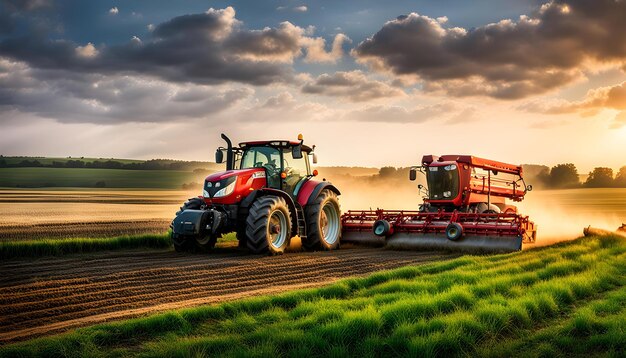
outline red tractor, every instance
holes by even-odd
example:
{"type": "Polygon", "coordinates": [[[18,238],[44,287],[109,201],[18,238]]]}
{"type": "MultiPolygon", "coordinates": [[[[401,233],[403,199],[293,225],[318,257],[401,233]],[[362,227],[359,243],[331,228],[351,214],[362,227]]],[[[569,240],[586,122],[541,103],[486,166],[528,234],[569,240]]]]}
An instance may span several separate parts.
{"type": "Polygon", "coordinates": [[[205,178],[203,195],[186,201],[172,223],[172,240],[177,251],[196,250],[206,250],[214,247],[218,238],[228,232],[236,232],[240,247],[246,247],[253,253],[281,254],[289,246],[291,238],[299,235],[303,247],[308,250],[332,250],[338,248],[341,236],[341,214],[338,200],[339,190],[329,182],[312,180],[318,173],[310,168],[309,156],[317,163],[313,148],[303,144],[302,136],[298,135],[298,141],[276,140],[245,142],[234,148],[229,138],[222,134],[227,146],[218,148],[216,154],[216,163],[222,163],[226,152],[226,171],[212,174],[205,178]]]}
{"type": "Polygon", "coordinates": [[[418,184],[420,191],[425,190],[424,202],[417,211],[365,210],[351,210],[343,215],[342,220],[344,241],[380,243],[392,248],[445,249],[480,252],[507,252],[520,250],[523,243],[534,243],[536,236],[536,226],[528,217],[519,214],[516,207],[508,204],[504,200],[522,201],[525,194],[533,188],[525,184],[521,166],[465,155],[447,155],[439,157],[427,155],[422,158],[422,165],[410,169],[410,179],[415,181],[418,171],[425,173],[428,189],[418,184]]]}

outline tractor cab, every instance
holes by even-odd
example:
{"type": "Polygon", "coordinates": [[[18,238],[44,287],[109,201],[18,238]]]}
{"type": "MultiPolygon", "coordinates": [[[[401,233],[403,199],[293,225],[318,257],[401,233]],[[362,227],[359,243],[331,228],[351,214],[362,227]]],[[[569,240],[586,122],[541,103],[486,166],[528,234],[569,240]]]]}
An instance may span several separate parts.
{"type": "MultiPolygon", "coordinates": [[[[300,185],[307,179],[314,176],[309,163],[309,156],[313,149],[304,145],[300,142],[286,141],[264,141],[262,142],[252,142],[240,143],[240,153],[235,159],[235,165],[238,169],[263,168],[266,176],[267,187],[279,190],[283,190],[293,196],[296,196],[300,185]]],[[[312,161],[317,162],[314,156],[312,161]]]]}

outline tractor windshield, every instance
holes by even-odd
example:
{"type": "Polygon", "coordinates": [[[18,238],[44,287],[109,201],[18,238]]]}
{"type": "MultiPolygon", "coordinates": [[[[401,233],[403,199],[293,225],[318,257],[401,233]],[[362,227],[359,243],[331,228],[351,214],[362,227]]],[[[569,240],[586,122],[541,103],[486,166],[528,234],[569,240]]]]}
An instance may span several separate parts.
{"type": "Polygon", "coordinates": [[[266,146],[260,146],[258,147],[251,147],[244,152],[241,161],[240,169],[255,168],[262,168],[266,169],[268,184],[268,186],[275,188],[280,188],[280,181],[279,176],[282,169],[281,166],[281,153],[277,148],[266,146]]]}
{"type": "Polygon", "coordinates": [[[427,167],[427,179],[429,191],[430,200],[452,200],[458,195],[459,189],[459,178],[458,167],[454,163],[449,165],[441,166],[433,166],[427,167]]]}

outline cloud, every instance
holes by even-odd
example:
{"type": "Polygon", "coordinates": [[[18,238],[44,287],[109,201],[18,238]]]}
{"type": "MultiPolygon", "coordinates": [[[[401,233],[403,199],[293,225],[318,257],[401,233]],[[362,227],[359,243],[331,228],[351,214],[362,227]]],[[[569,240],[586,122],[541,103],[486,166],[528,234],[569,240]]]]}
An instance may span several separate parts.
{"type": "Polygon", "coordinates": [[[342,56],[341,46],[347,38],[341,34],[336,36],[331,51],[325,52],[325,39],[306,36],[307,30],[284,21],[276,28],[265,28],[261,30],[247,30],[235,16],[235,11],[231,6],[220,10],[210,9],[204,13],[179,16],[155,26],[149,39],[140,40],[136,37],[124,44],[101,46],[96,56],[83,56],[77,49],[78,45],[66,40],[49,40],[40,36],[8,37],[0,42],[0,55],[27,63],[32,67],[78,72],[107,74],[130,73],[154,76],[172,82],[207,84],[217,84],[227,82],[239,82],[257,85],[265,85],[273,83],[288,83],[296,81],[295,71],[289,65],[297,58],[303,57],[306,62],[333,62],[342,56]]]}
{"type": "Polygon", "coordinates": [[[531,112],[536,112],[548,114],[555,114],[576,113],[583,114],[591,112],[595,113],[600,110],[605,109],[626,110],[626,82],[622,82],[621,84],[593,89],[588,91],[584,99],[580,101],[568,101],[564,100],[550,101],[540,101],[532,102],[521,106],[518,108],[531,112]]]}
{"type": "Polygon", "coordinates": [[[308,11],[308,7],[306,5],[302,5],[300,6],[296,6],[292,7],[286,6],[279,6],[275,9],[278,11],[283,11],[291,9],[291,10],[295,12],[299,12],[303,13],[308,11]]]}
{"type": "Polygon", "coordinates": [[[626,126],[626,111],[622,111],[617,114],[614,118],[610,126],[611,129],[619,129],[625,126],[626,126]]]}
{"type": "Polygon", "coordinates": [[[79,57],[90,58],[94,57],[98,55],[98,51],[95,47],[90,41],[87,45],[83,46],[77,46],[76,49],[76,53],[79,57]]]}
{"type": "Polygon", "coordinates": [[[119,9],[116,7],[114,7],[108,10],[109,14],[113,15],[117,15],[119,13],[119,9]]]}
{"type": "Polygon", "coordinates": [[[241,112],[239,118],[245,118],[244,122],[279,122],[286,123],[318,121],[326,121],[332,118],[336,118],[337,111],[319,103],[303,101],[296,99],[293,95],[288,92],[281,92],[241,112]]]}
{"type": "Polygon", "coordinates": [[[422,123],[436,118],[441,119],[451,113],[457,113],[457,107],[451,103],[442,103],[438,104],[418,106],[410,109],[400,106],[387,106],[383,105],[369,106],[363,109],[355,110],[347,113],[343,118],[346,120],[365,122],[398,123],[422,123]]]}
{"type": "Polygon", "coordinates": [[[585,98],[580,101],[557,100],[553,101],[536,101],[528,103],[517,108],[523,110],[530,112],[549,114],[560,114],[577,113],[583,117],[593,116],[606,109],[611,110],[622,111],[617,113],[611,124],[611,129],[620,128],[625,124],[626,114],[626,82],[622,82],[621,84],[593,89],[587,92],[585,98]]]}
{"type": "Polygon", "coordinates": [[[402,90],[391,86],[383,82],[369,79],[366,76],[363,72],[357,70],[348,72],[337,72],[331,75],[327,74],[323,74],[319,76],[313,81],[306,84],[302,87],[302,92],[309,94],[318,94],[328,96],[345,98],[354,102],[368,101],[383,98],[402,96],[406,94],[402,90]]]}
{"type": "MultiPolygon", "coordinates": [[[[0,114],[15,111],[34,114],[40,117],[51,118],[64,123],[85,123],[108,124],[127,122],[141,122],[148,123],[181,121],[210,117],[215,114],[231,108],[252,95],[254,91],[248,87],[214,86],[187,84],[175,84],[153,79],[134,76],[88,74],[69,74],[63,71],[33,69],[24,63],[15,62],[0,58],[0,114]]],[[[0,118],[6,119],[11,116],[0,115],[0,118]]]]}
{"type": "Polygon", "coordinates": [[[305,62],[330,63],[334,63],[343,57],[343,44],[352,42],[345,34],[337,34],[334,38],[331,51],[327,52],[325,49],[326,43],[324,39],[320,37],[313,38],[309,37],[303,37],[301,41],[303,47],[306,48],[307,54],[304,60],[305,62]]]}
{"type": "Polygon", "coordinates": [[[591,1],[581,0],[556,0],[543,5],[531,16],[521,16],[517,21],[505,20],[467,30],[456,27],[446,27],[447,19],[435,19],[414,13],[387,22],[378,32],[358,45],[352,53],[358,62],[366,64],[378,71],[390,72],[398,76],[412,76],[424,81],[424,90],[457,96],[481,95],[504,99],[518,99],[547,92],[571,83],[582,75],[580,70],[595,63],[612,63],[623,66],[626,61],[626,22],[623,17],[626,12],[626,1],[606,0],[591,1]]]}

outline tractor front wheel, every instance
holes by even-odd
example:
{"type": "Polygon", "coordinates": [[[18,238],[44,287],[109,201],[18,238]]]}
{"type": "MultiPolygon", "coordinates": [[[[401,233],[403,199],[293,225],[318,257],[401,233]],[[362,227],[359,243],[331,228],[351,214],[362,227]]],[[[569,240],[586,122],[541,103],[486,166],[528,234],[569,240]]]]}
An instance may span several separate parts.
{"type": "Polygon", "coordinates": [[[201,234],[195,237],[195,244],[197,249],[201,252],[205,252],[213,249],[217,241],[217,237],[209,235],[203,235],[201,234]]]}
{"type": "MultiPolygon", "coordinates": [[[[190,251],[195,248],[194,242],[193,238],[178,236],[173,233],[171,235],[172,242],[176,252],[183,252],[190,251]]],[[[196,210],[201,209],[203,205],[206,205],[202,199],[195,197],[197,198],[191,198],[184,202],[179,211],[177,211],[175,215],[177,216],[185,210],[189,209],[196,210]]],[[[172,223],[169,228],[172,229],[172,223]]]]}
{"type": "Polygon", "coordinates": [[[291,234],[291,221],[289,209],[284,199],[276,196],[264,196],[255,201],[251,207],[246,222],[246,226],[247,246],[250,251],[256,254],[264,253],[268,252],[273,255],[278,254],[282,254],[289,245],[291,234]]]}
{"type": "Polygon", "coordinates": [[[341,234],[341,218],[339,202],[337,196],[334,192],[327,190],[323,190],[313,203],[305,207],[305,216],[307,228],[307,233],[306,238],[303,242],[303,245],[306,250],[333,250],[338,248],[340,244],[341,234]]]}
{"type": "Polygon", "coordinates": [[[172,236],[172,240],[174,248],[176,252],[185,252],[190,251],[193,247],[193,242],[190,240],[186,238],[176,237],[175,238],[173,233],[172,236]]]}

